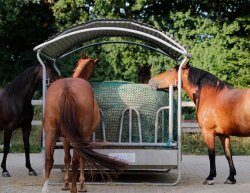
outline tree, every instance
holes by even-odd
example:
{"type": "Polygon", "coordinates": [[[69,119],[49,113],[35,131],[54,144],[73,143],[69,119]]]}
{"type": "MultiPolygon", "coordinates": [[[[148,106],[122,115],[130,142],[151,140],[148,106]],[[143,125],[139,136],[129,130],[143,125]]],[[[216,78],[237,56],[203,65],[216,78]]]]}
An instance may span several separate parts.
{"type": "MultiPolygon", "coordinates": [[[[0,4],[0,38],[1,44],[0,53],[1,59],[0,64],[1,76],[4,80],[8,80],[15,75],[7,74],[15,67],[23,68],[34,59],[34,54],[31,49],[39,43],[43,42],[52,34],[56,31],[60,31],[72,26],[95,19],[102,19],[121,18],[132,19],[152,25],[159,29],[170,33],[179,41],[186,46],[193,56],[191,60],[192,65],[210,71],[229,84],[239,87],[250,87],[250,64],[249,49],[250,25],[249,0],[237,0],[239,1],[225,0],[214,1],[208,0],[200,1],[192,0],[188,1],[182,0],[101,0],[52,0],[48,1],[34,0],[17,1],[11,0],[6,0],[0,4]]],[[[94,76],[94,80],[105,80],[119,78],[126,80],[136,81],[137,77],[136,72],[138,65],[145,65],[149,62],[152,66],[152,74],[159,73],[161,69],[174,65],[175,63],[159,55],[134,46],[124,45],[106,45],[91,48],[85,51],[94,57],[100,57],[102,66],[96,69],[94,76]]],[[[73,63],[70,68],[67,68],[65,74],[71,74],[73,63]]],[[[67,61],[76,61],[76,55],[67,61]]]]}
{"type": "Polygon", "coordinates": [[[31,50],[39,43],[41,43],[48,38],[49,34],[53,33],[55,29],[53,26],[54,20],[48,5],[42,1],[38,1],[7,0],[3,1],[0,1],[0,43],[1,41],[0,54],[1,59],[0,62],[0,74],[2,82],[7,82],[13,79],[16,75],[22,71],[27,67],[37,62],[35,53],[31,50]]]}

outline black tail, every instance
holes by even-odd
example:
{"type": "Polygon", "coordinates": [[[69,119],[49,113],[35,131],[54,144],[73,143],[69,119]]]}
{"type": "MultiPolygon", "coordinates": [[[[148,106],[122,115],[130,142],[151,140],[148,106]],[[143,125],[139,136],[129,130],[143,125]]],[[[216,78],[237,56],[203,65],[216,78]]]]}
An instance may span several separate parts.
{"type": "Polygon", "coordinates": [[[75,94],[70,87],[65,87],[60,99],[60,128],[61,128],[64,135],[70,140],[71,144],[76,151],[77,151],[80,156],[84,157],[89,164],[87,165],[91,165],[97,168],[102,170],[105,168],[109,169],[116,172],[119,172],[127,167],[127,164],[123,162],[110,157],[106,155],[101,154],[97,152],[92,149],[94,147],[93,144],[91,144],[84,142],[80,132],[79,131],[79,130],[81,126],[79,122],[79,118],[78,114],[76,110],[77,105],[76,96],[75,94]]]}

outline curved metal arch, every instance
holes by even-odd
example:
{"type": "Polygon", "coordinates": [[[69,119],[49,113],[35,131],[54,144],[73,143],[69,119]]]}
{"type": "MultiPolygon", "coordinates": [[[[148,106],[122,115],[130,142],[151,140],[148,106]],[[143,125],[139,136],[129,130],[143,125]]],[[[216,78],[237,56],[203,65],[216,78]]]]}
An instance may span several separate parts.
{"type": "Polygon", "coordinates": [[[165,52],[163,52],[163,51],[148,45],[144,44],[136,43],[137,42],[123,41],[102,41],[104,42],[99,42],[85,45],[68,52],[62,55],[57,59],[59,59],[63,58],[73,53],[83,49],[100,45],[111,44],[127,44],[139,46],[143,47],[156,52],[160,53],[169,57],[171,57],[165,52]]]}
{"type": "Polygon", "coordinates": [[[190,58],[191,56],[186,49],[166,33],[148,25],[134,21],[132,21],[121,19],[116,20],[96,20],[73,27],[65,30],[57,34],[51,38],[47,41],[35,47],[34,51],[40,50],[41,54],[44,54],[54,59],[58,58],[66,52],[73,48],[75,46],[87,41],[101,37],[131,37],[145,41],[150,43],[156,47],[160,48],[163,52],[167,53],[169,57],[176,60],[178,58],[183,55],[190,58]]]}

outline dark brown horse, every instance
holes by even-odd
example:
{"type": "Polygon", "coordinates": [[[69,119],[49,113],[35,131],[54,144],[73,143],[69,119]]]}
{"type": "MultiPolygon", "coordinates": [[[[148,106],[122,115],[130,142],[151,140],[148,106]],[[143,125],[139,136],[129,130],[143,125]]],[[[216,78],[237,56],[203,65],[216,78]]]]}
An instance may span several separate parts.
{"type": "MultiPolygon", "coordinates": [[[[92,165],[100,169],[106,168],[114,171],[118,171],[126,166],[126,164],[122,162],[101,154],[93,150],[94,145],[90,142],[92,134],[99,124],[100,120],[99,108],[94,97],[92,88],[89,82],[81,78],[66,78],[55,81],[50,87],[47,92],[46,100],[45,113],[43,122],[45,131],[45,152],[46,156],[45,169],[45,182],[43,188],[43,192],[48,192],[48,180],[53,164],[53,158],[54,148],[58,137],[61,135],[69,140],[72,147],[73,147],[72,170],[72,185],[71,192],[76,193],[77,191],[76,183],[77,179],[77,171],[79,163],[79,155],[82,168],[84,163],[83,159],[92,165]]],[[[64,151],[66,156],[68,151],[64,151]]],[[[88,60],[92,62],[96,61],[88,60]]],[[[84,184],[83,189],[84,191],[84,184]]]]}
{"type": "MultiPolygon", "coordinates": [[[[230,140],[229,136],[250,136],[250,89],[235,89],[228,86],[216,77],[208,72],[190,66],[187,63],[182,69],[182,86],[183,88],[196,105],[197,120],[200,126],[203,137],[208,149],[210,164],[210,172],[204,183],[205,184],[213,184],[216,176],[215,153],[215,136],[219,136],[227,159],[229,164],[230,172],[229,176],[225,182],[227,184],[232,184],[236,183],[235,174],[236,176],[236,171],[233,162],[231,150],[230,140]]],[[[178,72],[179,66],[175,66],[175,67],[167,71],[152,78],[149,83],[154,89],[167,89],[171,83],[173,86],[178,79],[178,72]]]]}
{"type": "MultiPolygon", "coordinates": [[[[19,75],[2,90],[0,92],[0,128],[4,128],[4,152],[3,159],[1,165],[3,170],[2,175],[5,177],[11,177],[6,167],[6,161],[10,148],[10,141],[12,134],[12,132],[18,128],[22,128],[24,147],[26,159],[26,166],[29,171],[29,175],[35,176],[37,175],[31,166],[29,153],[30,149],[29,144],[29,139],[31,128],[31,122],[33,118],[33,109],[31,103],[32,98],[37,85],[41,83],[42,77],[42,65],[36,65],[27,69],[19,75]]],[[[54,69],[47,66],[47,76],[52,82],[58,76],[54,69]]]]}

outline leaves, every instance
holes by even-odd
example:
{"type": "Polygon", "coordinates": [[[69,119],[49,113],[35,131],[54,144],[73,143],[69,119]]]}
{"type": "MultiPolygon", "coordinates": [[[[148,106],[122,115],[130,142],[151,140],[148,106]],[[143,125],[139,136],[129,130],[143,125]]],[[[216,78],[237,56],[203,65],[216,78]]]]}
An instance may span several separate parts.
{"type": "MultiPolygon", "coordinates": [[[[194,0],[187,1],[161,0],[105,0],[53,0],[49,2],[41,0],[28,0],[20,1],[6,0],[0,2],[0,40],[1,44],[0,51],[0,75],[3,82],[7,82],[12,79],[19,72],[36,60],[32,48],[36,45],[46,40],[57,31],[60,31],[77,24],[86,22],[95,19],[108,18],[120,18],[133,19],[144,22],[164,31],[168,32],[183,45],[187,47],[192,56],[191,63],[192,65],[206,70],[214,74],[229,84],[236,87],[250,87],[250,19],[248,7],[250,7],[250,2],[247,0],[235,1],[226,0],[219,3],[212,3],[207,0],[198,2],[194,0]]],[[[175,62],[160,54],[138,46],[119,44],[106,44],[108,45],[97,46],[82,50],[94,58],[100,58],[100,61],[96,69],[92,78],[94,81],[98,81],[120,79],[132,81],[138,81],[137,68],[141,65],[152,65],[151,72],[152,75],[158,74],[161,70],[169,68],[175,64],[175,62]]],[[[60,62],[67,62],[62,66],[65,75],[70,75],[79,54],[77,52],[75,55],[60,62]]],[[[138,40],[123,38],[115,38],[111,40],[124,40],[135,41],[141,43],[145,43],[138,40]]],[[[101,39],[95,39],[97,43],[101,39]]]]}

